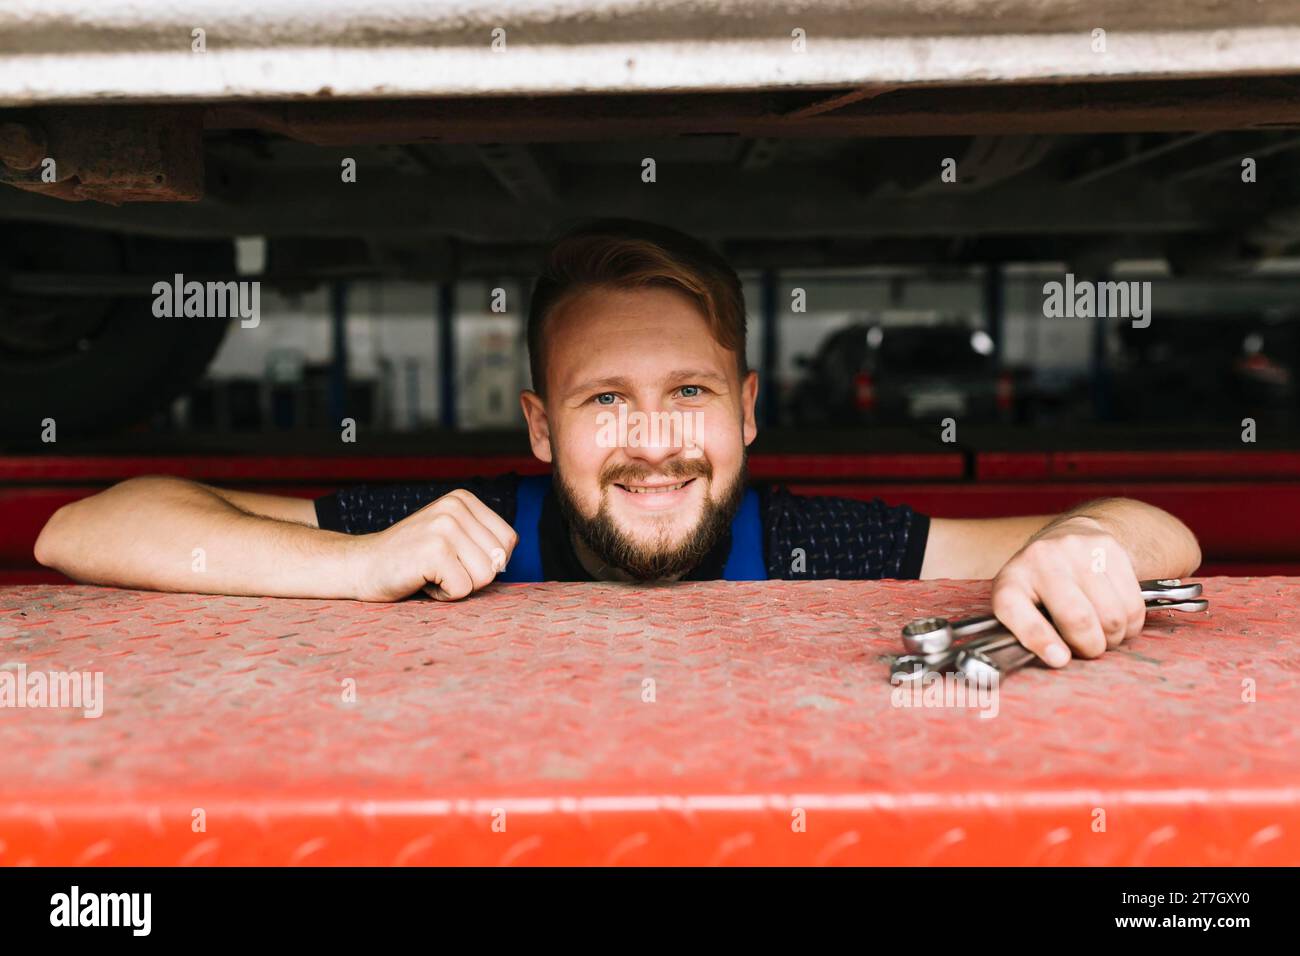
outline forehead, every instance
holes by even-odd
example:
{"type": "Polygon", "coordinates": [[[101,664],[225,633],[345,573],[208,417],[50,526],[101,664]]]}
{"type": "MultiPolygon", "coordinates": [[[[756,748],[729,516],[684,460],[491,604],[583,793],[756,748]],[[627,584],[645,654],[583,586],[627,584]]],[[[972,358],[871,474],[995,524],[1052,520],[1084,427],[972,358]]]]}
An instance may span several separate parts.
{"type": "Polygon", "coordinates": [[[735,356],[714,339],[703,311],[688,295],[670,288],[653,286],[634,289],[587,289],[561,302],[547,319],[545,348],[548,385],[562,392],[573,384],[602,376],[619,376],[638,381],[653,382],[673,369],[688,367],[709,370],[728,379],[737,375],[735,356]]]}

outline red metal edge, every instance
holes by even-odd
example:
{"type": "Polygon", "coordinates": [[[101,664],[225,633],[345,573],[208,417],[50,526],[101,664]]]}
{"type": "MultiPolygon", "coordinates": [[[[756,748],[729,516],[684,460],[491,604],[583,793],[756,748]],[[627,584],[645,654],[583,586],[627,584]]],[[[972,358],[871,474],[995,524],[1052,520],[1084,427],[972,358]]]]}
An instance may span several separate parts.
{"type": "MultiPolygon", "coordinates": [[[[109,482],[147,474],[163,474],[200,480],[229,481],[355,481],[432,480],[506,474],[545,474],[551,466],[531,456],[510,455],[456,456],[325,456],[0,456],[0,482],[16,483],[44,481],[109,482]]],[[[962,478],[965,468],[960,453],[866,453],[862,454],[760,454],[749,457],[749,472],[756,481],[786,478],[853,479],[962,478]]]]}
{"type": "Polygon", "coordinates": [[[750,479],[765,481],[802,478],[814,478],[852,481],[866,478],[883,479],[961,479],[966,472],[963,455],[956,453],[865,453],[861,454],[764,454],[751,456],[748,463],[750,479]]]}
{"type": "MultiPolygon", "coordinates": [[[[200,456],[0,456],[0,482],[65,481],[108,482],[150,473],[209,480],[286,482],[304,480],[360,481],[429,480],[507,473],[538,474],[549,472],[549,465],[527,455],[385,456],[200,456]]],[[[979,481],[1106,478],[1179,479],[1300,479],[1300,452],[1241,451],[1045,452],[977,452],[974,476],[979,481]]],[[[882,479],[956,479],[964,476],[965,463],[961,453],[872,453],[848,454],[756,454],[749,458],[750,475],[757,480],[800,479],[843,480],[882,479]]]]}
{"type": "Polygon", "coordinates": [[[223,481],[350,481],[429,480],[499,474],[515,471],[524,474],[547,473],[550,466],[530,456],[329,456],[261,456],[0,456],[0,482],[14,483],[40,481],[111,482],[148,474],[160,474],[193,479],[223,481]]]}
{"type": "Polygon", "coordinates": [[[978,481],[1007,480],[1157,479],[1180,480],[1217,479],[1260,479],[1279,480],[1300,478],[1300,452],[1257,451],[1242,449],[1229,451],[1124,451],[982,452],[976,454],[974,474],[978,481]]]}
{"type": "Polygon", "coordinates": [[[11,865],[70,866],[862,866],[1294,866],[1300,846],[1296,804],[1287,798],[1285,779],[1274,786],[1198,787],[1199,800],[1172,801],[1165,793],[1169,782],[1136,783],[1119,791],[1077,787],[1073,792],[1038,791],[961,801],[962,793],[917,794],[932,805],[901,811],[899,795],[886,791],[838,792],[809,781],[790,791],[764,794],[699,792],[686,781],[673,794],[572,794],[483,797],[421,793],[398,794],[287,785],[274,796],[235,788],[133,793],[125,797],[57,792],[24,795],[24,801],[0,805],[0,827],[8,838],[3,860],[11,865]],[[1104,840],[1079,828],[1097,805],[1114,808],[1104,840]],[[817,830],[805,834],[790,827],[791,807],[811,808],[817,830]],[[220,835],[194,831],[194,807],[221,823],[220,835]],[[510,831],[494,832],[492,818],[508,813],[510,831]]]}
{"type": "Polygon", "coordinates": [[[1045,480],[1051,475],[1047,452],[978,452],[974,457],[974,476],[977,481],[994,480],[1045,480]]]}

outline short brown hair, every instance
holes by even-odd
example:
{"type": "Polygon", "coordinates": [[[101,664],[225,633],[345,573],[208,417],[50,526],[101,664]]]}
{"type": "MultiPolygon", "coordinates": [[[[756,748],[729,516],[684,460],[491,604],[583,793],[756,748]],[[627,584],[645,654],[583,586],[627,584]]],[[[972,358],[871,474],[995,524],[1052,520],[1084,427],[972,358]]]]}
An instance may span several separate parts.
{"type": "Polygon", "coordinates": [[[736,354],[740,375],[746,374],[746,312],[740,278],[725,259],[700,240],[672,228],[636,219],[607,218],[588,221],[571,228],[552,241],[533,287],[529,310],[527,334],[533,391],[543,395],[545,367],[542,335],[547,318],[562,301],[581,291],[602,287],[624,289],[659,285],[683,292],[698,304],[716,341],[736,354]]]}

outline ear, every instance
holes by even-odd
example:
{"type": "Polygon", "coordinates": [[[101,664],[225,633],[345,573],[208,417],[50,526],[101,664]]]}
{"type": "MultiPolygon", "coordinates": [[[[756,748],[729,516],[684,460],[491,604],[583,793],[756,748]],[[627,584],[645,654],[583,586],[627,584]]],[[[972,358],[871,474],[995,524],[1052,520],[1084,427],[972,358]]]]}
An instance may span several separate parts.
{"type": "Polygon", "coordinates": [[[745,446],[751,445],[757,434],[757,427],[755,415],[756,400],[758,392],[758,374],[756,370],[750,370],[742,381],[741,390],[743,437],[745,446]]]}
{"type": "Polygon", "coordinates": [[[540,460],[547,463],[552,463],[549,422],[543,399],[534,391],[526,389],[520,392],[521,407],[528,425],[529,438],[533,454],[540,460]]]}

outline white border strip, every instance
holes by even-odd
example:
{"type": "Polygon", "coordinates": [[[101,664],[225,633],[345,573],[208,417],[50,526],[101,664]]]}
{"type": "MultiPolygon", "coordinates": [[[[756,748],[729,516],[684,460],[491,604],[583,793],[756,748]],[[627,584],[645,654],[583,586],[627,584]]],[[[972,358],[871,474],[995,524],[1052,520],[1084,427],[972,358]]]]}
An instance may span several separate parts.
{"type": "Polygon", "coordinates": [[[0,56],[0,105],[118,101],[225,100],[247,98],[364,98],[583,93],[675,92],[834,87],[883,84],[963,84],[1300,73],[1300,26],[1206,31],[1107,33],[1107,53],[1093,53],[1089,32],[1037,34],[849,39],[809,38],[806,53],[794,53],[788,40],[512,46],[502,53],[459,47],[298,47],[210,50],[206,53],[138,51],[0,56]]]}

